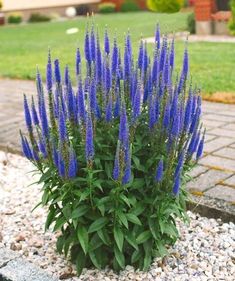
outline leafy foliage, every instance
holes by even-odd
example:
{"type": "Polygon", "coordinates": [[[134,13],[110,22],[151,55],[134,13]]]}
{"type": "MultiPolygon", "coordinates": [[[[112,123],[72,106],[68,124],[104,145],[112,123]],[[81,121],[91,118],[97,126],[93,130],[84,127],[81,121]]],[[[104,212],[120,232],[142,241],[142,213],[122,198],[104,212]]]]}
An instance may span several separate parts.
{"type": "Polygon", "coordinates": [[[48,206],[48,215],[45,225],[45,229],[52,227],[54,231],[61,231],[57,243],[57,251],[67,256],[76,264],[79,275],[84,267],[94,266],[100,269],[108,265],[116,270],[122,269],[129,263],[140,269],[147,270],[155,256],[166,256],[168,247],[174,244],[178,237],[178,233],[175,222],[176,217],[186,220],[185,205],[186,193],[184,189],[186,174],[202,154],[204,138],[200,122],[201,108],[201,100],[198,89],[186,84],[189,72],[188,52],[185,48],[182,70],[179,77],[174,78],[174,39],[169,43],[165,36],[161,43],[159,26],[156,30],[154,57],[151,64],[146,43],[141,40],[137,62],[133,59],[130,33],[126,35],[123,61],[115,37],[111,51],[110,42],[107,29],[104,36],[104,50],[101,51],[99,38],[92,23],[91,30],[87,29],[84,48],[86,64],[85,77],[81,75],[81,55],[78,48],[76,56],[76,68],[77,87],[73,89],[68,66],[62,80],[58,58],[54,62],[53,68],[50,52],[48,57],[46,91],[43,87],[39,70],[36,79],[38,98],[37,103],[32,100],[31,107],[25,95],[24,100],[25,119],[28,132],[28,138],[21,133],[22,147],[24,154],[37,168],[41,174],[39,184],[43,184],[41,206],[48,206]]]}
{"type": "Polygon", "coordinates": [[[156,12],[169,13],[174,13],[179,11],[180,9],[184,4],[184,0],[167,0],[169,1],[161,0],[147,0],[147,5],[149,9],[156,12]]]}
{"type": "Polygon", "coordinates": [[[194,13],[192,13],[188,15],[187,22],[188,30],[190,33],[191,34],[195,34],[196,32],[196,26],[195,17],[194,13]]]}
{"type": "Polygon", "coordinates": [[[230,20],[228,25],[230,30],[231,35],[235,35],[235,2],[234,0],[230,0],[230,4],[232,15],[232,16],[231,20],[230,20]]]}
{"type": "Polygon", "coordinates": [[[131,0],[125,0],[122,4],[120,8],[120,11],[123,12],[130,12],[139,11],[140,9],[140,8],[136,2],[137,1],[131,0]]]}
{"type": "Polygon", "coordinates": [[[108,13],[112,13],[115,12],[116,6],[114,3],[110,2],[104,2],[100,4],[99,3],[98,9],[99,13],[104,13],[104,14],[108,13]]]}
{"type": "Polygon", "coordinates": [[[22,15],[18,13],[12,13],[14,14],[10,14],[8,17],[8,19],[7,19],[9,24],[18,24],[22,22],[22,15]]]}

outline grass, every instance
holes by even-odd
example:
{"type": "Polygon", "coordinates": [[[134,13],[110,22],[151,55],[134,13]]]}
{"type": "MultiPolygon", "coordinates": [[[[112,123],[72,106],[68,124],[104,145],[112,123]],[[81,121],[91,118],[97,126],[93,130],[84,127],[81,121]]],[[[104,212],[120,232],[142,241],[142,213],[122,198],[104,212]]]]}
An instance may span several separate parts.
{"type": "MultiPolygon", "coordinates": [[[[35,66],[38,65],[44,77],[48,46],[51,48],[53,57],[60,58],[62,65],[68,64],[70,68],[74,67],[75,50],[77,46],[83,48],[84,33],[86,26],[87,18],[77,18],[79,19],[60,22],[43,23],[14,26],[6,26],[0,28],[0,76],[5,77],[25,79],[35,79],[35,66]],[[77,27],[79,32],[72,35],[66,35],[66,29],[77,27]]],[[[216,44],[214,43],[190,43],[189,45],[191,72],[193,78],[202,88],[204,93],[225,92],[235,92],[235,49],[233,44],[225,43],[216,44]]],[[[127,13],[95,16],[95,22],[98,26],[100,35],[104,32],[106,23],[113,38],[115,30],[119,42],[123,50],[124,33],[130,28],[133,45],[133,50],[136,56],[138,43],[141,37],[145,38],[153,36],[156,23],[160,22],[162,33],[175,32],[186,29],[186,20],[189,13],[179,13],[171,15],[163,14],[157,14],[149,12],[137,12],[133,13],[127,13]]],[[[177,68],[179,71],[184,47],[184,42],[177,42],[176,47],[177,59],[176,57],[177,68]]]]}

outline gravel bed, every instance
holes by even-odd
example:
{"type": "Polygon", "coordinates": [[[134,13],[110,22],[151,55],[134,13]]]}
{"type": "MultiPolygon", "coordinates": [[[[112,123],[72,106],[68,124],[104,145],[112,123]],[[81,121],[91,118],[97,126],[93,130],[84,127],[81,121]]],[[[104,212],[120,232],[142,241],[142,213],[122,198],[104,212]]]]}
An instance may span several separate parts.
{"type": "Polygon", "coordinates": [[[180,239],[171,250],[171,255],[162,262],[158,259],[155,260],[148,272],[135,271],[131,266],[127,266],[125,270],[118,275],[109,269],[101,271],[95,270],[84,270],[82,275],[79,278],[74,276],[75,271],[72,265],[61,256],[55,252],[56,235],[50,232],[44,233],[43,227],[46,216],[46,209],[39,208],[32,212],[32,208],[37,204],[40,198],[40,186],[28,186],[37,179],[28,172],[33,170],[32,165],[25,159],[20,156],[11,154],[6,154],[0,151],[0,247],[4,246],[18,252],[25,258],[54,276],[72,281],[83,280],[114,281],[118,280],[122,281],[135,280],[173,280],[177,281],[192,280],[234,280],[235,270],[235,225],[232,223],[224,223],[220,220],[210,219],[205,218],[193,213],[188,212],[191,221],[189,226],[184,225],[178,221],[178,225],[181,235],[180,239]]]}

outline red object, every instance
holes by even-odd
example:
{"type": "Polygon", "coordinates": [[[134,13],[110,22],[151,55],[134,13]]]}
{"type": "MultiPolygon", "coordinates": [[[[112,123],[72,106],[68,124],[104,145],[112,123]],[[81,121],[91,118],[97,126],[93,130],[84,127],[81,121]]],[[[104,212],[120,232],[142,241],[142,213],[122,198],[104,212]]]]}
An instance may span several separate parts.
{"type": "Polygon", "coordinates": [[[232,17],[232,12],[230,11],[220,11],[214,14],[212,14],[212,19],[215,21],[225,21],[225,22],[230,20],[232,17]]]}
{"type": "Polygon", "coordinates": [[[194,6],[195,14],[196,21],[209,21],[211,20],[211,16],[214,9],[215,3],[213,0],[195,0],[194,6]]]}

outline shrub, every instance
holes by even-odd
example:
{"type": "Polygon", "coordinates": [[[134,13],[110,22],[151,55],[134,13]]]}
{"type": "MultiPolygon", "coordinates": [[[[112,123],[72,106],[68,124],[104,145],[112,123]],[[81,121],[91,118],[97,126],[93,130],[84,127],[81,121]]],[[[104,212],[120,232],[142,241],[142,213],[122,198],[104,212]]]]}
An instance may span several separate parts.
{"type": "Polygon", "coordinates": [[[232,14],[232,17],[228,24],[231,35],[235,35],[235,0],[231,0],[230,3],[231,10],[232,14]]]}
{"type": "Polygon", "coordinates": [[[155,256],[166,256],[168,247],[174,244],[179,236],[175,221],[176,217],[186,220],[185,203],[187,195],[184,187],[187,173],[202,154],[204,138],[200,121],[201,109],[201,98],[197,89],[187,85],[187,79],[189,75],[188,52],[185,48],[182,71],[178,79],[174,80],[174,40],[169,45],[166,37],[160,42],[160,31],[157,27],[154,59],[150,61],[146,43],[141,40],[137,62],[133,59],[130,33],[126,35],[124,58],[120,57],[119,49],[116,38],[111,51],[107,30],[104,39],[104,52],[100,47],[99,39],[92,26],[91,31],[87,30],[85,37],[85,76],[81,76],[81,56],[78,48],[76,58],[76,77],[79,84],[73,89],[68,67],[65,68],[65,74],[63,84],[58,58],[54,62],[54,68],[49,54],[47,68],[46,91],[44,91],[39,70],[36,80],[38,94],[37,104],[33,98],[30,106],[24,95],[24,109],[28,136],[21,134],[22,147],[25,156],[34,164],[41,175],[39,183],[43,184],[41,206],[48,205],[48,215],[45,225],[45,230],[53,225],[53,231],[61,230],[57,243],[57,251],[70,257],[77,267],[78,274],[86,267],[103,268],[108,265],[118,271],[129,264],[146,271],[155,256]]]}
{"type": "Polygon", "coordinates": [[[100,13],[104,13],[102,14],[111,13],[115,12],[116,6],[114,3],[109,2],[105,2],[101,4],[98,7],[99,14],[100,13]]]}
{"type": "Polygon", "coordinates": [[[49,16],[38,13],[34,13],[30,15],[30,17],[28,21],[32,23],[39,22],[46,22],[51,20],[51,17],[49,16]]]}
{"type": "Polygon", "coordinates": [[[192,34],[195,34],[196,32],[196,26],[195,17],[194,13],[192,13],[188,15],[187,22],[188,31],[192,34]]]}
{"type": "Polygon", "coordinates": [[[120,10],[122,12],[130,12],[139,11],[140,9],[140,8],[136,2],[132,0],[127,0],[121,5],[120,10]]]}
{"type": "Polygon", "coordinates": [[[184,0],[167,0],[169,1],[161,0],[147,0],[147,5],[149,9],[156,12],[169,13],[173,13],[178,12],[183,5],[184,4],[184,0]]]}
{"type": "Polygon", "coordinates": [[[18,24],[22,22],[22,16],[23,15],[19,14],[13,13],[15,14],[10,14],[8,17],[8,23],[11,24],[18,24]]]}

